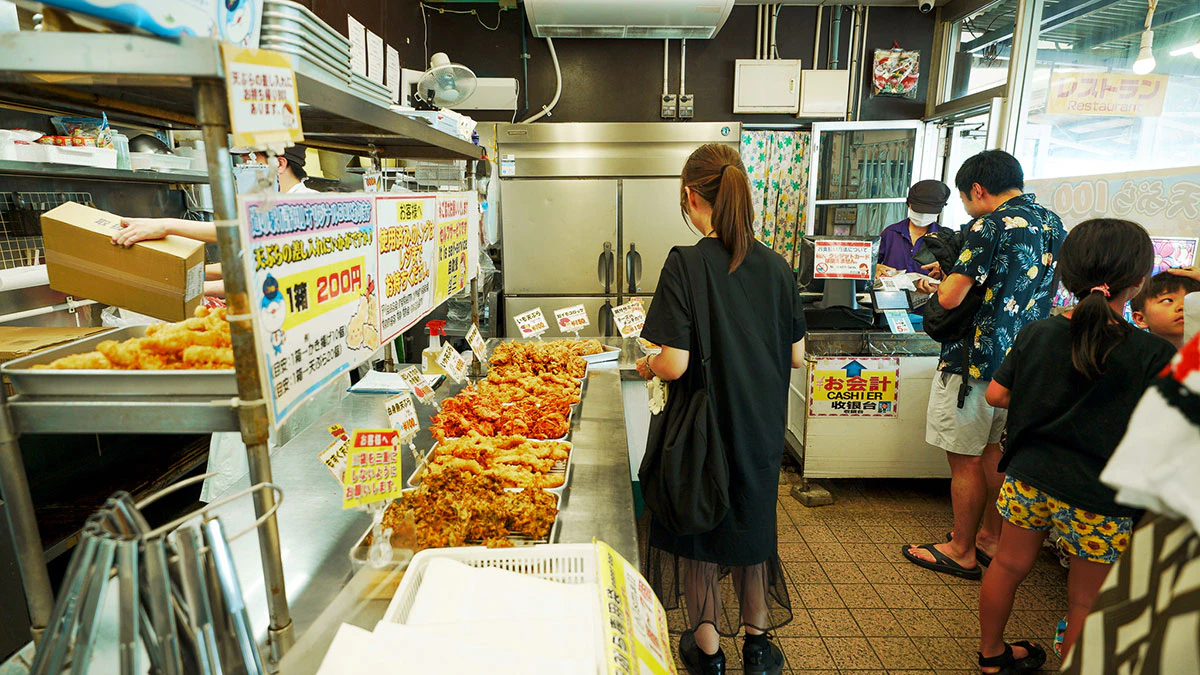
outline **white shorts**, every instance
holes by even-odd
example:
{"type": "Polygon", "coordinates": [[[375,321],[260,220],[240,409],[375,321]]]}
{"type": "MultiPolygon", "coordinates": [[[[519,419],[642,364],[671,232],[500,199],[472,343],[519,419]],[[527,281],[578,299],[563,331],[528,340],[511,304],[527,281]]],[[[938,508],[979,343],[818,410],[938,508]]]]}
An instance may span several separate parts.
{"type": "Polygon", "coordinates": [[[961,410],[957,407],[959,390],[962,379],[962,375],[940,372],[933,378],[927,413],[927,427],[926,442],[951,453],[970,456],[981,456],[986,445],[1000,443],[1007,419],[1007,410],[993,407],[986,402],[985,395],[989,381],[970,378],[970,391],[961,410]]]}

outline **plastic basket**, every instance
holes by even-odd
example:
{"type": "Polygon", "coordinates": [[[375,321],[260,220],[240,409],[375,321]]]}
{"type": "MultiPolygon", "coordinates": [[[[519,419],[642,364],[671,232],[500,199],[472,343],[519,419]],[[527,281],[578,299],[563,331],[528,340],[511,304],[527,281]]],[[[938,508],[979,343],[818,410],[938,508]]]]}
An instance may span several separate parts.
{"type": "Polygon", "coordinates": [[[491,567],[527,575],[544,580],[567,584],[581,584],[597,582],[597,551],[594,544],[549,544],[522,548],[488,549],[483,547],[431,549],[420,552],[412,559],[397,592],[386,610],[383,621],[405,624],[413,606],[426,569],[433,558],[446,558],[477,568],[491,567]]]}

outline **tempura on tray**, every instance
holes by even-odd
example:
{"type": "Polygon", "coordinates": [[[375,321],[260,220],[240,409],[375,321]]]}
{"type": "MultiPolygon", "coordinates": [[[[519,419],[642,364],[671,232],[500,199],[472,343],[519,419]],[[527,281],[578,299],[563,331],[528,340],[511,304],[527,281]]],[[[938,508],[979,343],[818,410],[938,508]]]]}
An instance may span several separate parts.
{"type": "Polygon", "coordinates": [[[559,488],[565,483],[565,471],[554,471],[559,467],[564,468],[571,447],[566,443],[554,441],[533,441],[522,436],[501,436],[487,437],[471,431],[466,437],[441,441],[434,449],[424,470],[424,476],[458,471],[495,477],[507,488],[559,488]]]}
{"type": "Polygon", "coordinates": [[[194,317],[181,322],[154,324],[146,327],[145,337],[131,338],[122,342],[108,340],[98,343],[94,352],[68,355],[49,364],[32,366],[36,369],[83,370],[215,370],[232,369],[234,365],[229,326],[224,308],[212,309],[200,305],[195,311],[194,317]]]}

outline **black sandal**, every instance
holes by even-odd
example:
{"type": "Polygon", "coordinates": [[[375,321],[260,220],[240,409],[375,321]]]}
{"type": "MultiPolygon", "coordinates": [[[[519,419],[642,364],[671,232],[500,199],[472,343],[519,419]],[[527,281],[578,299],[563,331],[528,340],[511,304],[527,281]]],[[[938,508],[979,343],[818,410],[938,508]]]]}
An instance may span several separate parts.
{"type": "MultiPolygon", "coordinates": [[[[979,563],[986,567],[990,567],[993,557],[988,555],[980,548],[976,547],[976,558],[979,563]]],[[[953,531],[951,531],[946,533],[946,542],[949,543],[953,541],[953,531]]]]}
{"type": "Polygon", "coordinates": [[[1000,668],[994,675],[1020,675],[1036,671],[1046,662],[1046,652],[1040,647],[1030,641],[1020,641],[1010,644],[1005,644],[1005,650],[1003,654],[992,657],[984,657],[977,651],[979,668],[1000,668]],[[1012,646],[1018,646],[1027,650],[1027,656],[1020,659],[1014,658],[1012,646]]]}
{"type": "Polygon", "coordinates": [[[972,568],[964,568],[952,559],[936,549],[934,543],[912,547],[921,550],[926,550],[934,559],[933,563],[922,559],[911,553],[908,545],[901,550],[904,557],[917,566],[937,572],[969,580],[979,580],[982,576],[982,567],[978,564],[972,568]]]}

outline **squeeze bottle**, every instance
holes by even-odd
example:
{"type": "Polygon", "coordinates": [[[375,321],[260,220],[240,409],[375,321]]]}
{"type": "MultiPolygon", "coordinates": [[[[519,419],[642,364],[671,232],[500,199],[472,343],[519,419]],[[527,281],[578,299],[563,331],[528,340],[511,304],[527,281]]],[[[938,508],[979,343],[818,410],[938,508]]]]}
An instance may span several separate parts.
{"type": "Polygon", "coordinates": [[[429,346],[422,353],[422,371],[427,374],[446,374],[446,371],[436,362],[442,349],[440,337],[445,335],[444,329],[446,322],[441,320],[428,321],[426,326],[429,337],[429,346]]]}

